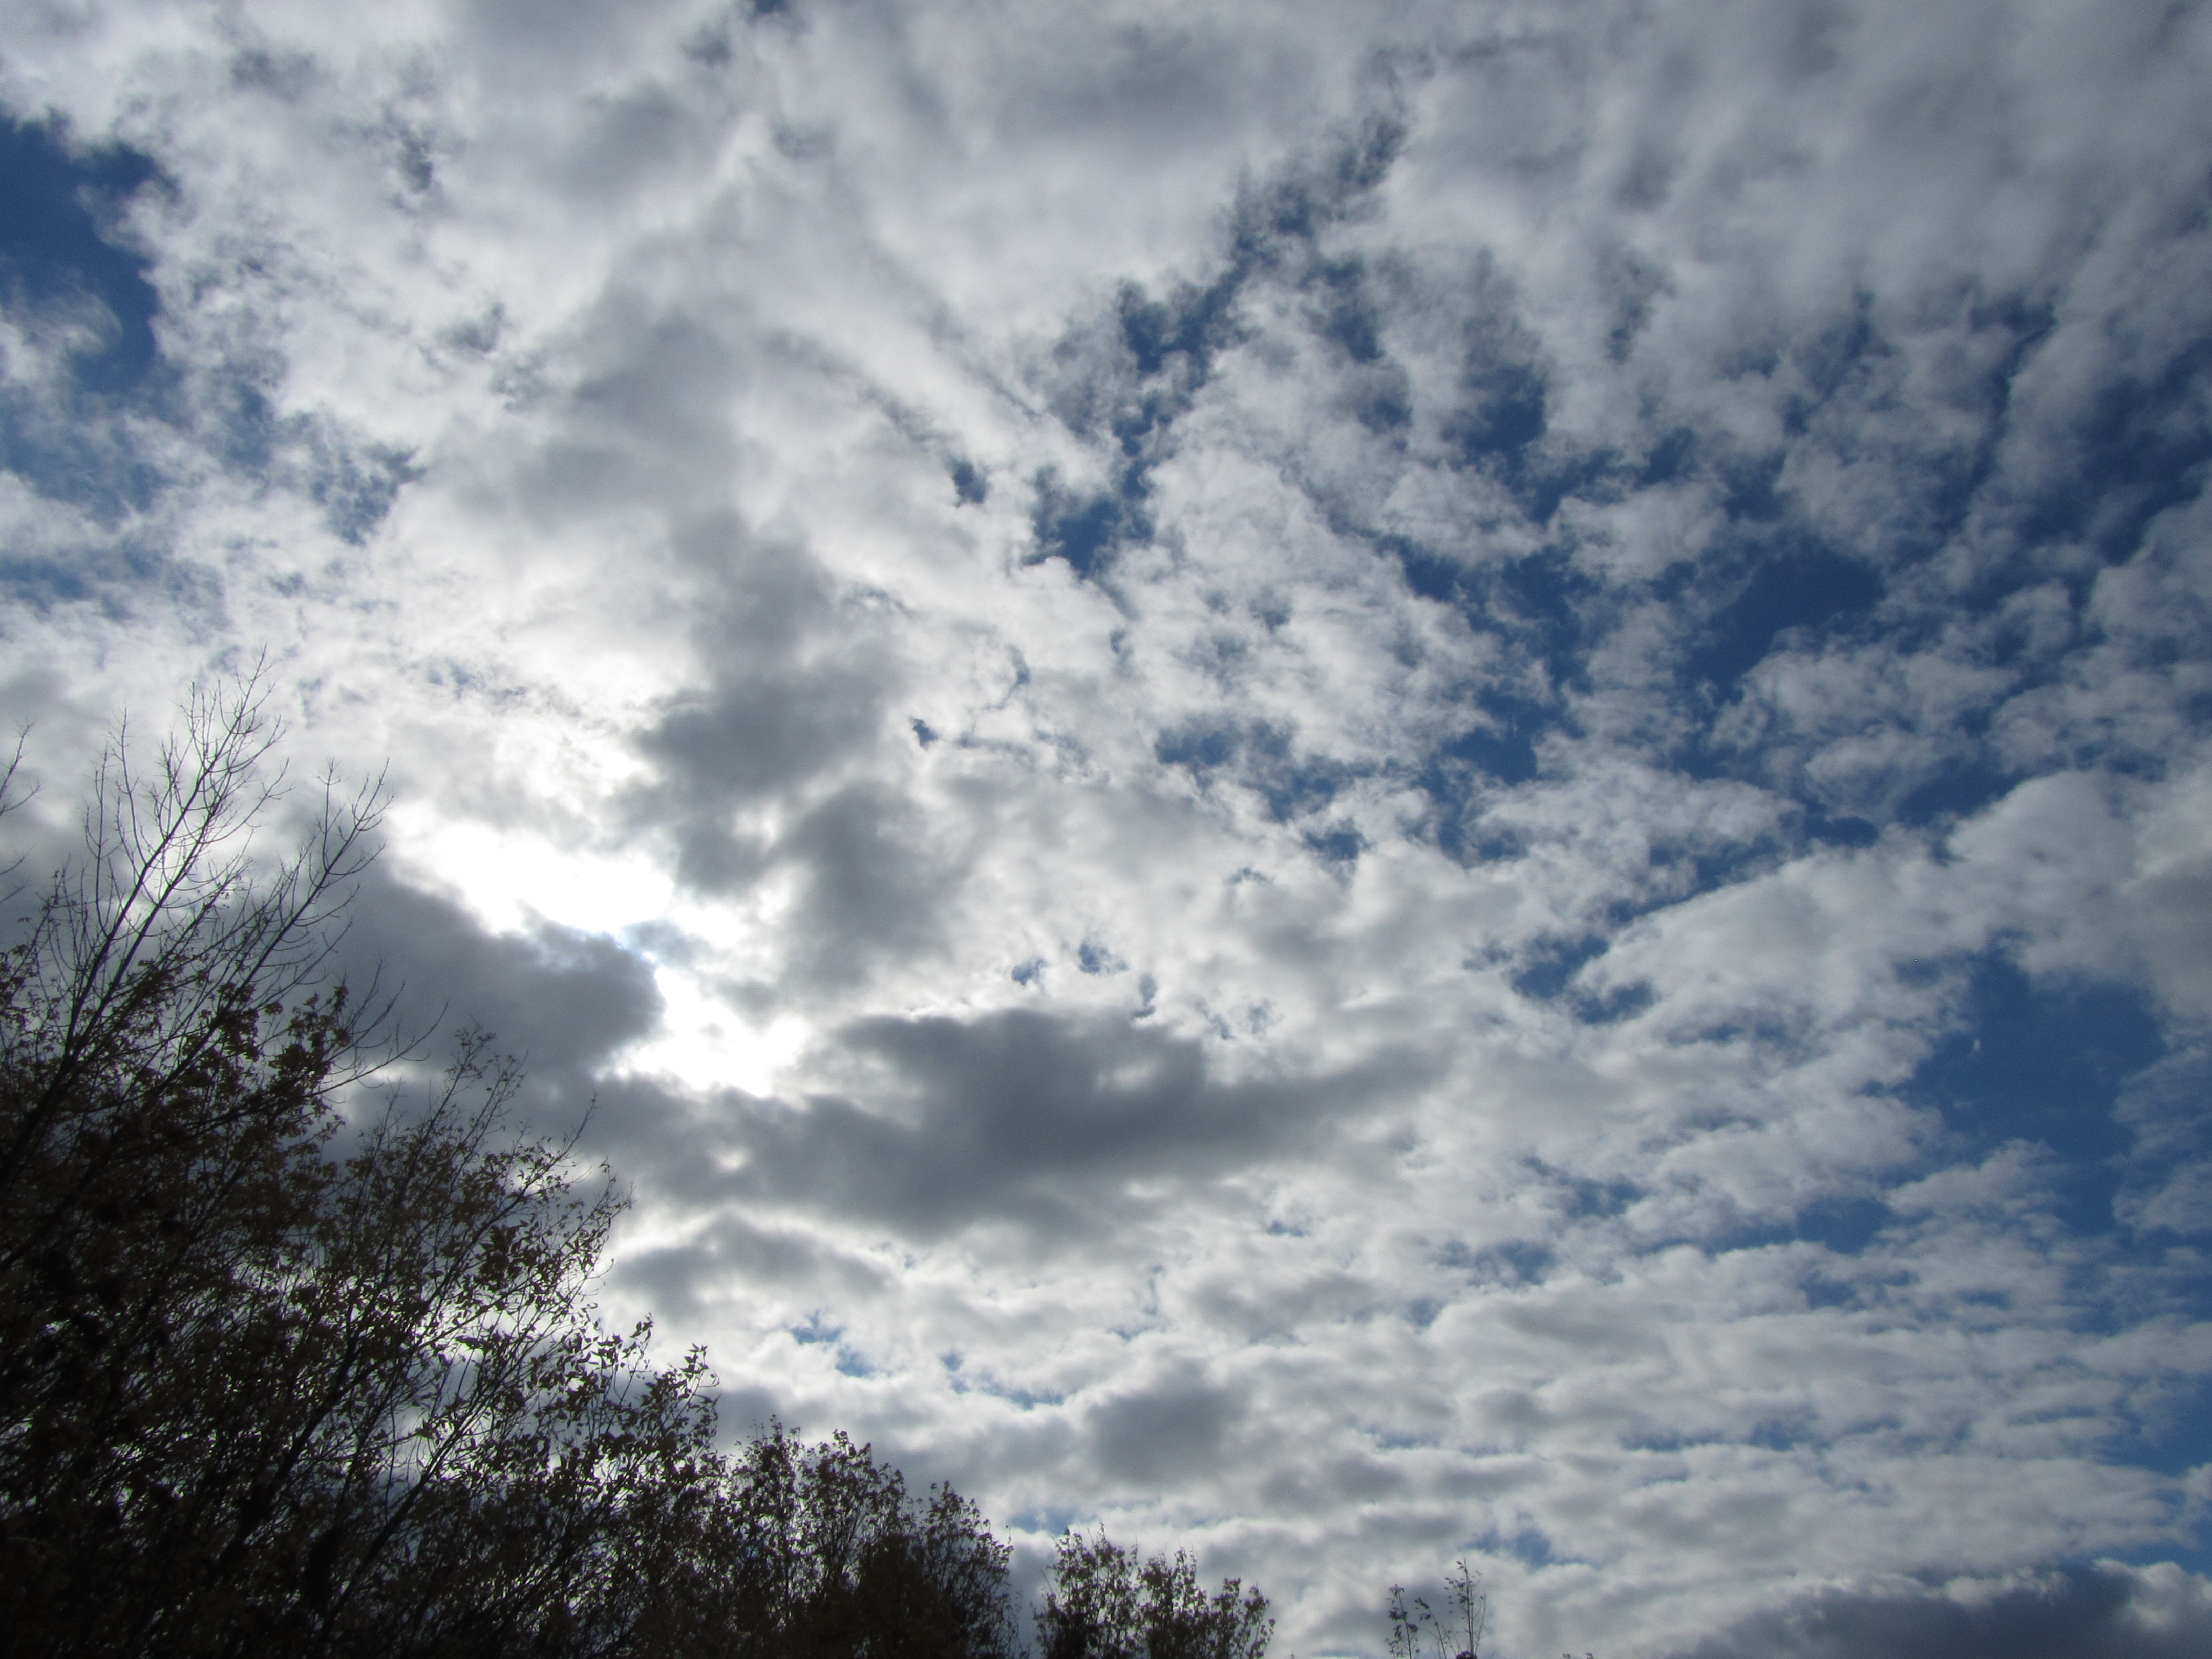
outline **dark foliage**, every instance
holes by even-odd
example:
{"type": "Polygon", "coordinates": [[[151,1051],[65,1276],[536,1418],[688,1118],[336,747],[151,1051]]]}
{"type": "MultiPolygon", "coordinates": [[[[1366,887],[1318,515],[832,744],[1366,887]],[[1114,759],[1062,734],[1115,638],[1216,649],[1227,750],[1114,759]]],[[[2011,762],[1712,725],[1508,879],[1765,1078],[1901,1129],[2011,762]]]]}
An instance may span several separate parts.
{"type": "Polygon", "coordinates": [[[898,1471],[879,1464],[842,1433],[811,1447],[775,1425],[687,1494],[681,1518],[651,1571],[632,1650],[668,1656],[788,1656],[790,1659],[830,1659],[830,1656],[1012,1656],[1017,1650],[1005,1595],[1009,1550],[992,1535],[974,1505],[942,1486],[921,1503],[908,1495],[898,1471]]]}
{"type": "Polygon", "coordinates": [[[183,732],[142,775],[119,737],[97,775],[83,860],[55,879],[0,967],[0,1620],[26,1652],[185,1655],[255,1651],[432,1653],[611,1651],[633,1620],[615,1548],[662,1526],[659,1498],[714,1468],[702,1359],[659,1373],[642,1365],[644,1330],[616,1338],[600,1329],[583,1290],[617,1206],[611,1188],[577,1194],[565,1148],[507,1133],[515,1073],[472,1039],[428,1104],[373,1117],[346,1156],[333,1156],[339,1098],[386,1057],[343,984],[324,982],[332,923],[368,854],[377,799],[325,791],[319,824],[292,862],[264,874],[251,841],[275,787],[258,781],[274,735],[248,685],[234,696],[195,698],[183,732]]]}
{"type": "Polygon", "coordinates": [[[1273,1631],[1267,1598],[1255,1589],[1240,1595],[1240,1581],[1231,1579],[1210,1596],[1198,1583],[1194,1562],[1184,1552],[1139,1560],[1136,1551],[1072,1533],[1061,1538],[1051,1588],[1036,1620],[1043,1659],[1261,1659],[1273,1631]]]}
{"type": "MultiPolygon", "coordinates": [[[[321,813],[296,857],[273,870],[257,859],[252,832],[278,791],[261,778],[276,737],[250,682],[227,696],[198,696],[146,775],[119,734],[96,774],[82,859],[26,907],[0,965],[0,1624],[15,1651],[58,1655],[546,1656],[1009,1659],[1018,1650],[1006,1592],[1009,1555],[970,1503],[941,1486],[921,1499],[843,1434],[810,1446],[778,1425],[732,1455],[720,1450],[704,1356],[658,1370],[647,1362],[649,1328],[608,1333],[586,1293],[619,1201],[608,1179],[579,1188],[568,1143],[532,1139],[510,1121],[519,1073],[475,1036],[427,1101],[373,1087],[392,1055],[376,1005],[328,975],[334,927],[373,844],[379,797],[323,787],[321,813]]],[[[1258,1659],[1263,1600],[1200,1592],[1192,1569],[1070,1539],[1040,1625],[1053,1655],[1258,1659]]]]}

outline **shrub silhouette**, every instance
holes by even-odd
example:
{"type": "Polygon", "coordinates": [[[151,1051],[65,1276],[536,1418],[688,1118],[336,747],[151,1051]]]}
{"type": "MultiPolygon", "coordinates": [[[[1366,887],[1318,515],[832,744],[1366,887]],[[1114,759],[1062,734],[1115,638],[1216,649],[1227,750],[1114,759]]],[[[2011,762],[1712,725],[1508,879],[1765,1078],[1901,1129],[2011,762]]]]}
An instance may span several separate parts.
{"type": "Polygon", "coordinates": [[[1433,1608],[1425,1596],[1409,1596],[1403,1586],[1394,1584],[1389,1590],[1388,1652],[1395,1659],[1478,1659],[1487,1622],[1487,1596],[1480,1588],[1481,1578],[1462,1558],[1445,1577],[1443,1606],[1433,1608]]]}

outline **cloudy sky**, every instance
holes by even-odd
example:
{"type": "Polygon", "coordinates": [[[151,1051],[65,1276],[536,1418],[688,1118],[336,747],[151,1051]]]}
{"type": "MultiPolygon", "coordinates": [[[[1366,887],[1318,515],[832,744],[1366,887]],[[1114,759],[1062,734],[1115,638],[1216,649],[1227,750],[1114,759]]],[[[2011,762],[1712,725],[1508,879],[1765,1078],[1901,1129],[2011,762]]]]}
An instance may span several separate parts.
{"type": "Polygon", "coordinates": [[[1487,1575],[1500,1656],[2197,1655],[2212,1641],[2212,15],[2149,1],[1032,1],[394,0],[377,6],[6,0],[0,65],[0,714],[25,726],[54,825],[117,711],[156,726],[189,682],[264,655],[297,764],[388,773],[394,806],[348,950],[401,977],[421,1018],[478,1020],[530,1057],[542,1121],[576,1115],[636,1193],[606,1300],[713,1352],[733,1431],[766,1416],[837,1427],[977,1498],[1032,1560],[1071,1522],[1257,1580],[1279,1603],[1279,1654],[1377,1653],[1389,1584],[1433,1583],[1459,1554],[1487,1575]]]}

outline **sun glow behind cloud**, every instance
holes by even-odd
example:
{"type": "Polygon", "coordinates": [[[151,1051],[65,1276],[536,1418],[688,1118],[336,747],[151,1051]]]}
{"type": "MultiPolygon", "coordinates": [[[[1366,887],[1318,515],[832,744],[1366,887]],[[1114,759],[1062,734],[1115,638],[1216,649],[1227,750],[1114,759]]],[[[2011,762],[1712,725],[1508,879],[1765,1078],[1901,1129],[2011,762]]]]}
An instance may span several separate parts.
{"type": "Polygon", "coordinates": [[[390,814],[394,859],[416,884],[441,890],[462,902],[488,928],[500,933],[523,933],[537,920],[598,934],[618,934],[666,915],[674,893],[666,872],[635,851],[606,856],[556,845],[535,834],[467,820],[443,820],[402,803],[390,814]]]}
{"type": "Polygon", "coordinates": [[[726,1087],[763,1096],[773,1094],[781,1072],[799,1055],[814,1033],[805,1020],[784,1014],[754,1025],[733,1011],[727,1001],[700,986],[693,971],[662,966],[654,976],[664,1004],[659,1029],[622,1052],[616,1063],[625,1072],[665,1080],[681,1089],[702,1091],[726,1087]]]}
{"type": "Polygon", "coordinates": [[[703,904],[683,896],[661,864],[637,848],[600,854],[556,845],[536,834],[466,820],[445,819],[404,802],[390,815],[391,860],[412,884],[449,896],[491,934],[520,938],[544,927],[626,940],[650,962],[661,1008],[655,1027],[613,1057],[615,1069],[692,1090],[729,1087],[763,1095],[773,1091],[778,1074],[802,1049],[813,1032],[807,1021],[787,1012],[750,1020],[722,988],[766,965],[763,930],[774,925],[774,895],[756,895],[751,915],[731,905],[703,904]],[[665,959],[655,945],[672,942],[676,959],[665,959]]]}

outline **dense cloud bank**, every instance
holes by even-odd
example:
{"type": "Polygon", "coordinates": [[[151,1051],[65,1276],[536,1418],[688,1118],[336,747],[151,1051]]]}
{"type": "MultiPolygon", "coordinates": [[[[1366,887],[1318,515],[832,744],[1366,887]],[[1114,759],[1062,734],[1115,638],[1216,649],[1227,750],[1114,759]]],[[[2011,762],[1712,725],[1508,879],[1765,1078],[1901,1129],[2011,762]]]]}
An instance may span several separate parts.
{"type": "Polygon", "coordinates": [[[1898,1659],[2154,1659],[2201,1652],[2212,1635],[2212,1604],[2203,1579],[2190,1577],[2171,1565],[2143,1571],[2104,1563],[2057,1571],[1930,1586],[1907,1583],[1856,1592],[1824,1591],[1752,1620],[1693,1649],[1694,1659],[1731,1659],[1739,1655],[1781,1659],[1880,1653],[1898,1659]]]}
{"type": "Polygon", "coordinates": [[[391,765],[391,842],[346,951],[404,985],[407,1017],[493,1024],[638,1189],[613,1289],[713,1349],[732,1408],[871,1437],[919,1480],[949,1474],[1026,1541],[1091,1516],[1264,1583],[1297,1652],[1378,1650],[1383,1590],[1468,1555],[1489,1575],[1501,1653],[2165,1652],[2203,1644],[2212,1037],[2212,21],[2187,5],[1043,6],[419,4],[338,22],[320,8],[17,7],[0,70],[0,631],[49,836],[70,832],[69,781],[116,707],[150,724],[193,674],[270,654],[299,764],[391,765]]]}

